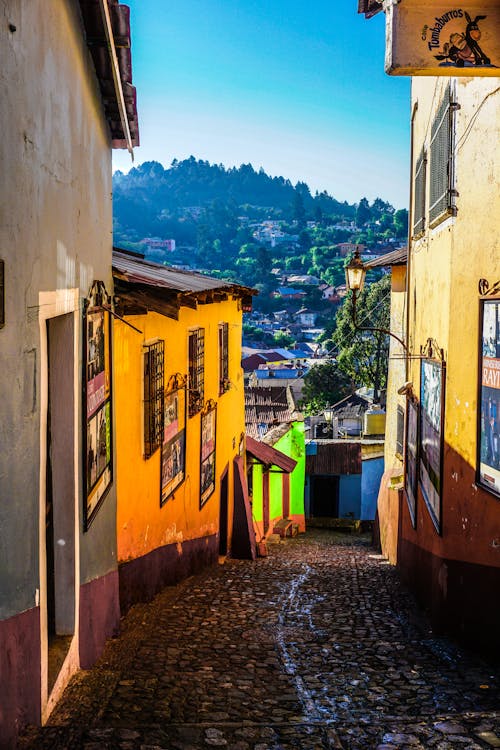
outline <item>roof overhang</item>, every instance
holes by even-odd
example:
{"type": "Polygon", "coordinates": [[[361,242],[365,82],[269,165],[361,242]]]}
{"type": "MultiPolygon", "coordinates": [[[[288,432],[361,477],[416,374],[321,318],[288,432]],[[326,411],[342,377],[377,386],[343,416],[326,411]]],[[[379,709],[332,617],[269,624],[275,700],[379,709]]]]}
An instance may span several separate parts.
{"type": "Polygon", "coordinates": [[[94,65],[100,89],[105,115],[109,125],[113,148],[127,148],[133,157],[133,148],[139,145],[139,134],[136,95],[136,90],[132,83],[131,42],[130,31],[130,9],[116,0],[79,0],[87,43],[94,65]]]}
{"type": "Polygon", "coordinates": [[[273,447],[269,445],[256,440],[247,434],[246,439],[246,452],[267,468],[275,466],[285,473],[291,473],[297,465],[296,461],[290,457],[273,447]]]}
{"type": "Polygon", "coordinates": [[[178,320],[179,311],[182,306],[197,309],[199,305],[234,299],[239,300],[244,311],[251,309],[252,295],[256,293],[253,289],[220,279],[216,279],[199,273],[183,271],[145,260],[142,255],[120,250],[113,249],[113,274],[117,309],[120,315],[143,314],[152,311],[178,320]]]}

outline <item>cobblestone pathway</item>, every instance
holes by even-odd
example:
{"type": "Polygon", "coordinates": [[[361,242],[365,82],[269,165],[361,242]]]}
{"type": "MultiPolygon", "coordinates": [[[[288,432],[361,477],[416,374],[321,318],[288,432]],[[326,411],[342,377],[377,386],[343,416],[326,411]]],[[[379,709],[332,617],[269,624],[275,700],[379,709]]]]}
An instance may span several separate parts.
{"type": "Polygon", "coordinates": [[[123,621],[122,636],[110,643],[97,667],[74,678],[46,728],[30,730],[19,743],[21,750],[81,748],[85,750],[206,750],[211,747],[229,750],[271,750],[343,748],[347,750],[382,750],[430,748],[471,750],[500,747],[499,671],[432,634],[398,581],[396,571],[372,550],[365,539],[324,532],[312,532],[271,548],[269,557],[253,562],[228,561],[161,593],[152,603],[135,607],[123,621]]]}

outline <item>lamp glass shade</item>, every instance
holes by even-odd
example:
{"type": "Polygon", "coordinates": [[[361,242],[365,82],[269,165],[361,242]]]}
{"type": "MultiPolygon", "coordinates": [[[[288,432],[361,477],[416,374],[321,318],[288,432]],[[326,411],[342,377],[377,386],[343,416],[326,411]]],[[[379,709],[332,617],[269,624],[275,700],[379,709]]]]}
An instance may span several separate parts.
{"type": "Polygon", "coordinates": [[[332,421],[333,417],[333,408],[331,407],[326,407],[323,412],[326,422],[329,423],[332,421]]]}
{"type": "Polygon", "coordinates": [[[366,272],[365,268],[360,263],[359,265],[354,262],[348,265],[345,270],[347,288],[353,291],[362,291],[364,283],[366,272]]]}

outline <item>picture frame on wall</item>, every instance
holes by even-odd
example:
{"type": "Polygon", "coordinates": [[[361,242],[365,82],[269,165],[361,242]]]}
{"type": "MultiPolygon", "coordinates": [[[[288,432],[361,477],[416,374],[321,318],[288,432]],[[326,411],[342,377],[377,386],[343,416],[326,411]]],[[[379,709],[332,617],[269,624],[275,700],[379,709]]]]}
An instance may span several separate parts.
{"type": "Polygon", "coordinates": [[[161,455],[160,490],[160,508],[171,497],[176,489],[181,485],[185,478],[186,452],[186,414],[187,404],[186,379],[179,375],[171,377],[164,396],[164,419],[161,455]]]}
{"type": "Polygon", "coordinates": [[[478,410],[476,480],[479,485],[500,498],[500,298],[493,298],[480,300],[480,336],[479,359],[478,410]]]}
{"type": "Polygon", "coordinates": [[[83,326],[83,407],[82,412],[84,417],[83,438],[83,463],[84,531],[88,530],[111,487],[113,479],[111,364],[111,315],[105,306],[110,301],[102,282],[95,282],[84,305],[83,326]]]}
{"type": "Polygon", "coordinates": [[[422,358],[421,363],[420,393],[419,448],[419,479],[423,498],[437,532],[441,535],[442,529],[442,494],[444,413],[445,363],[431,358],[422,358]]]}
{"type": "Polygon", "coordinates": [[[419,405],[417,400],[412,398],[407,398],[406,425],[405,456],[405,492],[409,511],[413,527],[416,528],[417,522],[417,514],[416,516],[419,472],[418,460],[419,458],[419,405]]]}
{"type": "Polygon", "coordinates": [[[217,407],[215,401],[211,400],[206,403],[201,415],[201,434],[200,465],[200,510],[215,490],[216,448],[216,421],[217,407]]]}

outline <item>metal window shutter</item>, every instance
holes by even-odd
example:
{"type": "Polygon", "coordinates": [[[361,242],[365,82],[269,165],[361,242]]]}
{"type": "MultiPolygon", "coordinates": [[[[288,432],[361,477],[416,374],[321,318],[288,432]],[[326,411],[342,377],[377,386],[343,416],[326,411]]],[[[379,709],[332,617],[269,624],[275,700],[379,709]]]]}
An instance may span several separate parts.
{"type": "Polygon", "coordinates": [[[431,129],[430,162],[430,185],[429,220],[431,224],[443,216],[451,212],[451,160],[452,156],[451,149],[451,117],[450,94],[448,90],[440,105],[431,129]]]}

